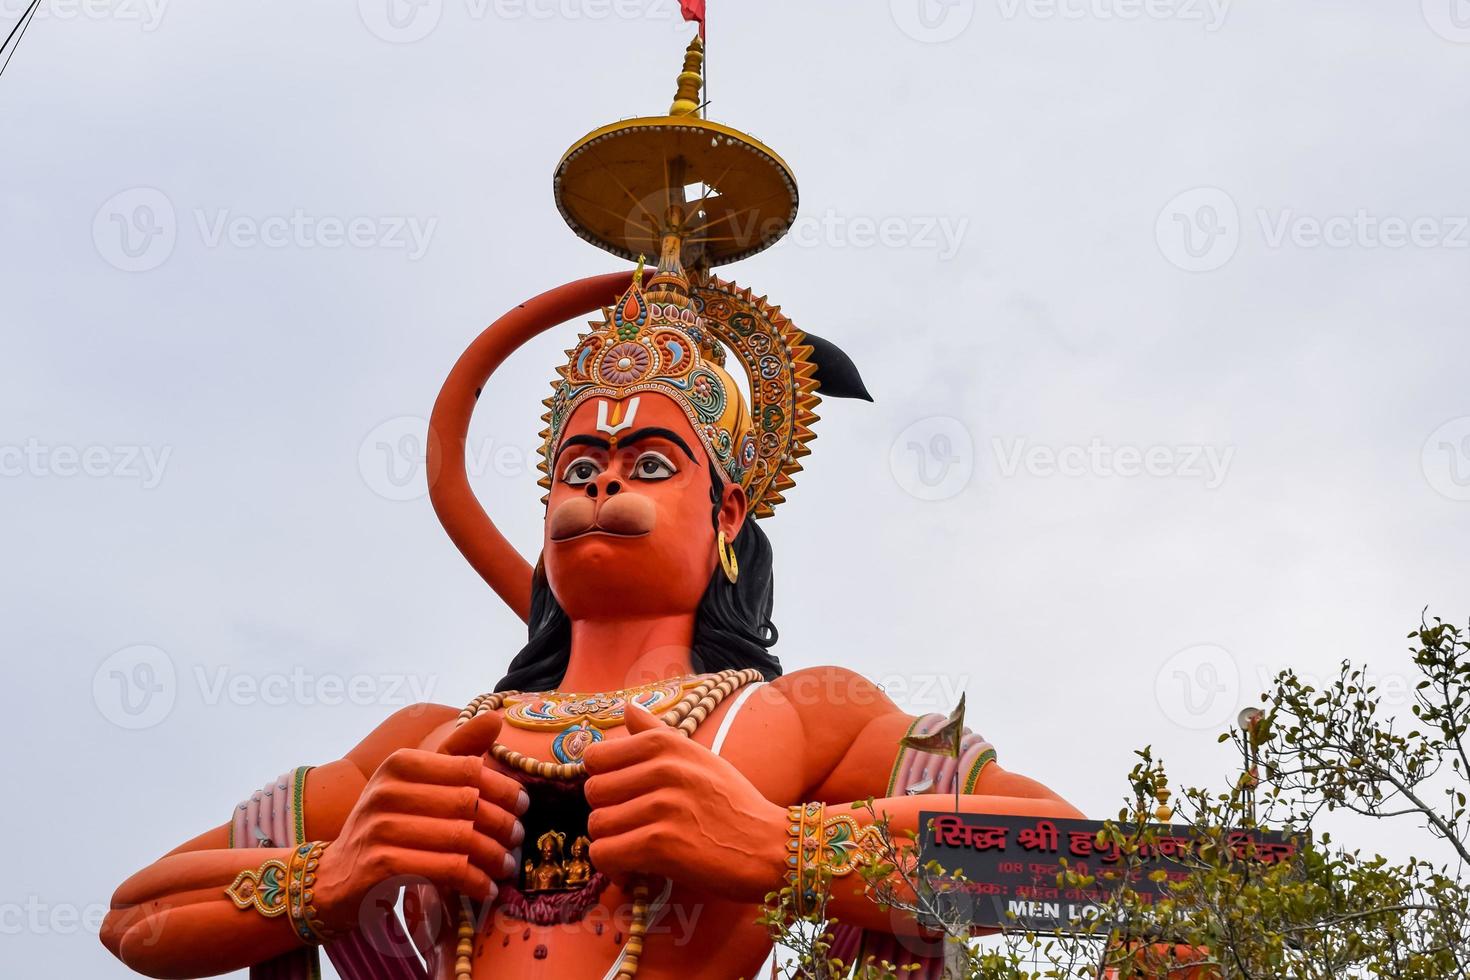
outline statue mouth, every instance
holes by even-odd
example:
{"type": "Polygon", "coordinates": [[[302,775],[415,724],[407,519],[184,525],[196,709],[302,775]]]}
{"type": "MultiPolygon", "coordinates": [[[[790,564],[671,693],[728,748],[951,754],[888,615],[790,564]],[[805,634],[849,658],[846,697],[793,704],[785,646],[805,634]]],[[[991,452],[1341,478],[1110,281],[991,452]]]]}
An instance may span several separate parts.
{"type": "Polygon", "coordinates": [[[550,539],[555,542],[563,542],[591,536],[602,536],[622,538],[636,538],[645,536],[650,532],[646,530],[630,531],[622,531],[595,526],[568,533],[553,532],[550,539]]]}

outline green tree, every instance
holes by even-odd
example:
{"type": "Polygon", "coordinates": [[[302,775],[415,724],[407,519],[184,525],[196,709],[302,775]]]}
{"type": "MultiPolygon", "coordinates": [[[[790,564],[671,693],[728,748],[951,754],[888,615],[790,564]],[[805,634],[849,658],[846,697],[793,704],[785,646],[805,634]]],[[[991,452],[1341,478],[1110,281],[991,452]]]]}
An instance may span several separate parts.
{"type": "MultiPolygon", "coordinates": [[[[1337,677],[1318,690],[1289,669],[1275,677],[1256,718],[1222,735],[1249,762],[1231,786],[1174,788],[1163,763],[1146,747],[1130,774],[1124,804],[1099,835],[1117,846],[1123,857],[1112,871],[1064,869],[1057,885],[1100,893],[1098,916],[1076,932],[1043,935],[1017,928],[977,943],[963,917],[942,897],[961,877],[913,858],[913,840],[894,839],[885,826],[886,859],[863,870],[870,895],[879,904],[917,918],[951,945],[946,974],[966,980],[1037,980],[1068,977],[1159,977],[1237,980],[1340,980],[1363,977],[1433,980],[1470,977],[1470,810],[1470,759],[1464,742],[1470,725],[1470,632],[1436,619],[1410,633],[1413,670],[1418,675],[1408,718],[1394,717],[1364,667],[1342,662],[1337,677]],[[1180,856],[1158,902],[1128,886],[1130,877],[1143,872],[1139,853],[1158,840],[1154,820],[1186,826],[1199,845],[1180,856]],[[1324,813],[1353,813],[1410,850],[1428,849],[1439,856],[1394,860],[1338,845],[1322,827],[1324,813]],[[1241,858],[1235,831],[1267,827],[1284,832],[1298,844],[1292,859],[1268,864],[1241,858]]],[[[831,957],[831,928],[823,908],[796,917],[788,890],[771,894],[763,920],[779,945],[792,953],[787,978],[899,978],[903,970],[887,963],[845,964],[831,957]]]]}

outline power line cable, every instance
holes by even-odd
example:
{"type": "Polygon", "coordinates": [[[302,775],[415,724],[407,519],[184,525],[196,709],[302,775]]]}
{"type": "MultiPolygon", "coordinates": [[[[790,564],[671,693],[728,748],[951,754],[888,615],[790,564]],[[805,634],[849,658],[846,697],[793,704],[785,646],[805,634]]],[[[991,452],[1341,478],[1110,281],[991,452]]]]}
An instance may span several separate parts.
{"type": "Polygon", "coordinates": [[[40,0],[33,0],[0,46],[0,52],[4,52],[8,46],[9,50],[3,63],[0,63],[0,76],[4,72],[25,34],[40,4],[40,0]]]}

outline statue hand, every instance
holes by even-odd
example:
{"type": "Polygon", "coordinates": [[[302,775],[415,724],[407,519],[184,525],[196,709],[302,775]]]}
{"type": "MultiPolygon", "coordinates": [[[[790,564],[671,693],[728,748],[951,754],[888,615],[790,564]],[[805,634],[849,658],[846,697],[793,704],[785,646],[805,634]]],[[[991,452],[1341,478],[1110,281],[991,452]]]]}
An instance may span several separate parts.
{"type": "Polygon", "coordinates": [[[640,707],[629,704],[624,718],[631,737],[603,741],[588,747],[583,757],[589,774],[584,793],[592,810],[588,823],[592,864],[600,871],[617,876],[634,872],[656,874],[742,901],[758,901],[780,885],[784,873],[786,810],[770,801],[732,764],[672,729],[640,707]]]}
{"type": "Polygon", "coordinates": [[[316,888],[318,912],[329,929],[356,928],[364,898],[377,885],[396,876],[414,877],[480,901],[493,898],[498,890],[494,882],[514,875],[518,867],[510,851],[522,842],[525,830],[517,818],[526,811],[530,799],[517,782],[485,765],[483,757],[499,736],[501,718],[486,714],[471,720],[450,734],[438,751],[400,749],[388,757],[372,776],[347,819],[341,833],[321,857],[316,888]]]}

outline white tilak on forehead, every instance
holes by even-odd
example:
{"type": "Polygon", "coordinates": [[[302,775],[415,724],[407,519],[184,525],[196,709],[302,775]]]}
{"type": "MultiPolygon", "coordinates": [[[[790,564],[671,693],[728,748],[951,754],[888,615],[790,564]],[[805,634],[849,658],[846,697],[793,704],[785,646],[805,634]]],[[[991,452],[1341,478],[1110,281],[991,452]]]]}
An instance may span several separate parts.
{"type": "Polygon", "coordinates": [[[613,420],[609,422],[609,401],[605,399],[598,399],[596,429],[613,437],[632,426],[639,406],[640,398],[635,397],[625,403],[617,402],[613,410],[613,420]]]}

